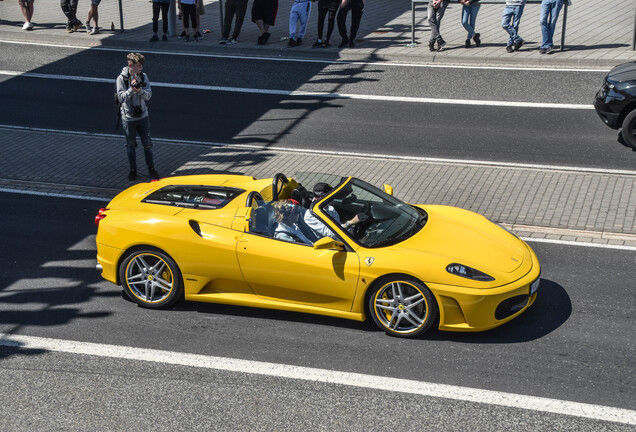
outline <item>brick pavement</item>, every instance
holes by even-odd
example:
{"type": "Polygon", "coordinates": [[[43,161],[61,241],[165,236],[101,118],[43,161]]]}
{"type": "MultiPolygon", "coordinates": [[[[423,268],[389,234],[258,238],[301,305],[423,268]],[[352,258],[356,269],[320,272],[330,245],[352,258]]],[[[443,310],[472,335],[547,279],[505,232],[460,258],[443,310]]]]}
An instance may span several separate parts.
{"type": "MultiPolygon", "coordinates": [[[[34,14],[35,30],[27,32],[21,29],[23,19],[15,0],[0,1],[0,39],[11,40],[61,43],[90,47],[117,47],[142,50],[180,50],[213,53],[286,56],[297,55],[308,57],[347,60],[387,60],[450,64],[522,64],[534,66],[593,67],[607,67],[627,61],[636,60],[636,52],[631,50],[636,9],[634,0],[613,0],[604,2],[601,13],[598,0],[573,0],[568,12],[566,35],[566,51],[540,56],[538,50],[541,41],[538,4],[527,4],[519,30],[526,43],[520,52],[509,54],[504,50],[507,34],[501,27],[502,4],[483,4],[479,13],[476,26],[482,37],[483,47],[463,48],[466,33],[461,24],[461,6],[453,0],[442,22],[442,33],[448,44],[447,49],[440,53],[429,53],[427,43],[429,32],[425,7],[419,6],[416,13],[417,46],[408,47],[411,41],[411,0],[367,0],[355,49],[337,49],[340,38],[336,29],[332,38],[333,46],[327,49],[311,49],[316,36],[317,7],[312,9],[304,45],[296,48],[287,48],[285,39],[288,35],[288,23],[291,0],[280,0],[277,24],[271,29],[272,37],[266,46],[256,46],[258,30],[250,20],[249,9],[238,43],[230,46],[218,45],[220,34],[218,1],[204,0],[206,14],[202,16],[202,28],[211,30],[200,43],[186,43],[173,37],[169,42],[148,43],[151,32],[151,6],[148,0],[124,0],[124,33],[109,30],[112,22],[119,28],[119,9],[117,0],[104,0],[99,8],[100,26],[104,29],[100,35],[90,36],[83,32],[68,34],[64,31],[65,19],[57,1],[36,1],[34,14]]],[[[78,17],[85,21],[90,1],[79,0],[78,17]]],[[[555,36],[555,42],[561,39],[562,12],[555,36]]]]}

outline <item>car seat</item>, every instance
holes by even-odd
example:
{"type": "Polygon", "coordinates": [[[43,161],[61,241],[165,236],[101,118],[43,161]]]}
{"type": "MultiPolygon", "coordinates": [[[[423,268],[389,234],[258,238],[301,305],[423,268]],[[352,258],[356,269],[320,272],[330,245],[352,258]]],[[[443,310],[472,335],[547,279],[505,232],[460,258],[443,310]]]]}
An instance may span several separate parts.
{"type": "Polygon", "coordinates": [[[250,224],[250,232],[260,234],[266,235],[272,238],[274,231],[274,220],[273,211],[272,207],[270,203],[262,203],[259,207],[255,209],[250,224]]]}

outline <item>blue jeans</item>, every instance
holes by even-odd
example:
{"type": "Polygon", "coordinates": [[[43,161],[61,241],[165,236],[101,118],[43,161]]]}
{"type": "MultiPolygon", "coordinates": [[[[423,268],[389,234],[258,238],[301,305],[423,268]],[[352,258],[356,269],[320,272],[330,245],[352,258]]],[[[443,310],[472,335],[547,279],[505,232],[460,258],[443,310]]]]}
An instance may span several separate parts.
{"type": "Polygon", "coordinates": [[[542,34],[542,43],[540,48],[544,49],[553,47],[553,38],[559,14],[565,0],[542,0],[540,16],[540,23],[542,34]]]}
{"type": "Polygon", "coordinates": [[[523,13],[524,7],[523,5],[519,6],[505,6],[502,18],[502,28],[508,32],[510,36],[506,46],[511,46],[516,43],[524,41],[518,34],[518,30],[521,17],[523,13]]]}
{"type": "Polygon", "coordinates": [[[150,126],[149,117],[147,116],[138,120],[133,120],[129,121],[123,120],[122,123],[123,128],[126,138],[126,146],[130,169],[133,170],[137,170],[136,159],[136,148],[137,144],[136,140],[136,136],[138,133],[144,149],[145,159],[148,168],[154,168],[154,164],[152,148],[153,144],[150,135],[150,126]]]}
{"type": "Polygon", "coordinates": [[[477,15],[481,6],[479,4],[477,5],[468,6],[464,5],[462,11],[462,24],[468,33],[467,39],[471,39],[475,34],[475,26],[477,15]]]}

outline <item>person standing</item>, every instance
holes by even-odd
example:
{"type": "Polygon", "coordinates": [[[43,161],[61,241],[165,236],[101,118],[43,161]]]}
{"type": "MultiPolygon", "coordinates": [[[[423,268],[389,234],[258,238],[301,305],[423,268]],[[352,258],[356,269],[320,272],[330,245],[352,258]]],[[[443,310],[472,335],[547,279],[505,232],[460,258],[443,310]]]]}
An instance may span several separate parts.
{"type": "Polygon", "coordinates": [[[341,0],[340,9],[338,12],[337,19],[338,29],[342,40],[339,46],[341,48],[348,46],[352,48],[355,47],[355,40],[359,27],[365,4],[365,0],[341,0]],[[347,15],[350,9],[352,13],[351,20],[351,32],[347,36],[346,19],[347,15]]]}
{"type": "Polygon", "coordinates": [[[150,178],[158,180],[159,176],[155,169],[152,149],[153,145],[150,134],[150,126],[149,115],[146,103],[151,99],[152,93],[150,83],[147,76],[143,71],[143,66],[145,59],[141,53],[128,53],[127,58],[127,65],[122,70],[116,81],[117,98],[120,108],[120,112],[123,128],[126,138],[126,146],[130,169],[128,179],[133,182],[137,177],[136,152],[136,136],[139,135],[144,151],[145,159],[150,178]]]}
{"type": "Polygon", "coordinates": [[[314,48],[320,47],[325,48],[329,46],[329,42],[335,26],[335,22],[336,14],[340,5],[340,0],[318,0],[318,21],[317,25],[318,39],[312,46],[314,48]],[[326,39],[323,39],[324,21],[328,13],[328,27],[326,37],[326,39]]]}
{"type": "Polygon", "coordinates": [[[198,41],[199,39],[196,33],[198,27],[197,18],[197,7],[199,0],[177,0],[181,10],[182,10],[184,31],[185,35],[185,41],[189,42],[193,40],[198,41]],[[193,38],[190,37],[190,24],[191,22],[193,33],[193,38]]]}
{"type": "Polygon", "coordinates": [[[252,21],[256,24],[261,34],[259,36],[257,40],[257,45],[263,45],[267,43],[271,35],[268,31],[270,26],[274,26],[277,14],[278,6],[278,0],[254,0],[251,13],[252,17],[251,16],[252,21]]]}
{"type": "Polygon", "coordinates": [[[79,29],[82,25],[81,21],[77,19],[76,12],[77,12],[78,0],[61,0],[61,8],[68,20],[66,28],[67,32],[71,33],[79,29]]]}
{"type": "Polygon", "coordinates": [[[526,0],[506,0],[506,4],[504,8],[502,19],[502,28],[508,32],[509,37],[506,48],[507,53],[511,53],[520,49],[524,42],[524,40],[520,37],[518,33],[520,21],[522,16],[526,0]]]}
{"type": "Polygon", "coordinates": [[[159,14],[161,11],[162,27],[163,32],[162,41],[168,41],[168,13],[170,5],[170,0],[152,0],[152,27],[153,35],[150,40],[150,42],[154,42],[159,40],[158,33],[158,26],[159,14]]]}
{"type": "Polygon", "coordinates": [[[98,7],[101,1],[102,0],[91,0],[91,4],[89,8],[87,19],[85,25],[87,33],[94,35],[99,33],[98,22],[98,7]],[[92,28],[90,24],[92,18],[94,24],[92,28]]]}
{"type": "Polygon", "coordinates": [[[227,43],[232,44],[236,43],[242,27],[246,13],[248,4],[248,0],[226,0],[225,5],[224,26],[223,24],[222,37],[220,43],[225,44],[227,43]],[[234,31],[230,40],[230,34],[232,23],[235,15],[234,31]]]}
{"type": "Polygon", "coordinates": [[[542,43],[539,50],[540,54],[549,54],[553,48],[553,37],[560,11],[564,4],[564,0],[541,0],[540,24],[542,33],[542,43]]]}
{"type": "Polygon", "coordinates": [[[22,29],[28,31],[32,30],[34,26],[32,22],[31,22],[33,14],[34,8],[34,0],[18,0],[19,5],[22,13],[25,19],[24,25],[23,25],[22,29]]]}
{"type": "Polygon", "coordinates": [[[442,51],[446,43],[442,37],[440,31],[441,21],[445,13],[445,11],[449,3],[449,0],[433,0],[428,3],[428,20],[431,30],[431,34],[429,42],[429,47],[430,51],[442,51]],[[435,49],[435,43],[437,43],[437,49],[435,49]]]}
{"type": "Polygon", "coordinates": [[[480,48],[481,42],[480,37],[480,33],[476,33],[475,30],[476,19],[480,8],[480,0],[461,0],[462,5],[462,24],[468,33],[465,43],[466,48],[471,48],[471,39],[474,40],[476,46],[480,48]]]}
{"type": "Polygon", "coordinates": [[[290,10],[289,31],[289,36],[288,47],[294,47],[302,44],[302,39],[305,37],[307,25],[311,10],[311,4],[310,0],[294,0],[290,10]],[[298,22],[300,22],[300,28],[297,29],[298,22]]]}

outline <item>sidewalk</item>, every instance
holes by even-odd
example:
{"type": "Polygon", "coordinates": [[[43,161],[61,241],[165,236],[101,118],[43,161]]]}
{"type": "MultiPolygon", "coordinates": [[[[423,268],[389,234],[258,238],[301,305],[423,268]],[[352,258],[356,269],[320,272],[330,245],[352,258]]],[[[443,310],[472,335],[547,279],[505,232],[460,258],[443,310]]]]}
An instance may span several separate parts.
{"type": "MultiPolygon", "coordinates": [[[[367,0],[355,48],[338,49],[339,37],[337,26],[332,37],[332,47],[325,49],[312,49],[311,44],[316,40],[317,3],[313,3],[307,34],[301,47],[287,48],[289,10],[293,0],[279,0],[277,23],[270,31],[273,35],[266,46],[257,46],[258,29],[251,21],[251,0],[238,44],[233,45],[219,45],[220,33],[219,1],[204,0],[206,14],[202,16],[201,28],[210,30],[202,41],[187,43],[175,37],[168,42],[148,42],[151,35],[151,3],[147,0],[124,0],[124,32],[110,30],[111,22],[119,29],[119,6],[117,0],[104,0],[98,9],[102,34],[91,36],[82,31],[68,35],[64,29],[66,20],[57,1],[36,1],[33,20],[37,27],[32,31],[21,30],[23,18],[15,0],[0,1],[0,40],[66,44],[88,47],[114,47],[135,50],[160,50],[201,52],[234,55],[298,56],[334,60],[381,60],[420,63],[500,65],[521,65],[541,67],[580,67],[607,68],[623,62],[636,60],[636,51],[631,50],[636,8],[635,0],[613,0],[600,7],[598,0],[573,0],[568,10],[565,52],[556,51],[549,55],[539,55],[538,50],[541,40],[539,21],[540,4],[527,4],[520,24],[520,33],[526,42],[521,51],[510,54],[505,51],[507,34],[501,27],[502,4],[482,4],[476,26],[483,42],[481,47],[464,48],[466,33],[461,24],[461,6],[453,0],[442,22],[442,33],[448,44],[444,52],[430,53],[427,43],[430,34],[425,6],[418,6],[416,10],[416,46],[411,48],[411,0],[367,0]]],[[[90,0],[79,0],[78,18],[85,22],[90,0]]],[[[563,14],[562,10],[554,39],[556,43],[560,43],[563,14]]],[[[177,21],[179,34],[181,22],[177,21]]]]}
{"type": "MultiPolygon", "coordinates": [[[[235,146],[221,147],[192,143],[178,143],[154,138],[157,166],[161,176],[222,173],[250,175],[259,178],[268,178],[280,171],[291,177],[301,172],[322,172],[340,175],[352,175],[379,186],[385,183],[393,185],[396,197],[412,203],[445,204],[469,209],[510,227],[520,236],[629,246],[636,247],[636,175],[621,175],[470,165],[455,163],[439,163],[303,153],[235,146]]],[[[123,137],[90,136],[90,145],[86,145],[87,136],[83,134],[42,132],[0,127],[4,159],[0,159],[0,190],[29,189],[54,193],[67,193],[109,199],[132,183],[127,180],[127,162],[123,137]]],[[[144,167],[143,152],[138,152],[138,166],[144,167]]]]}

